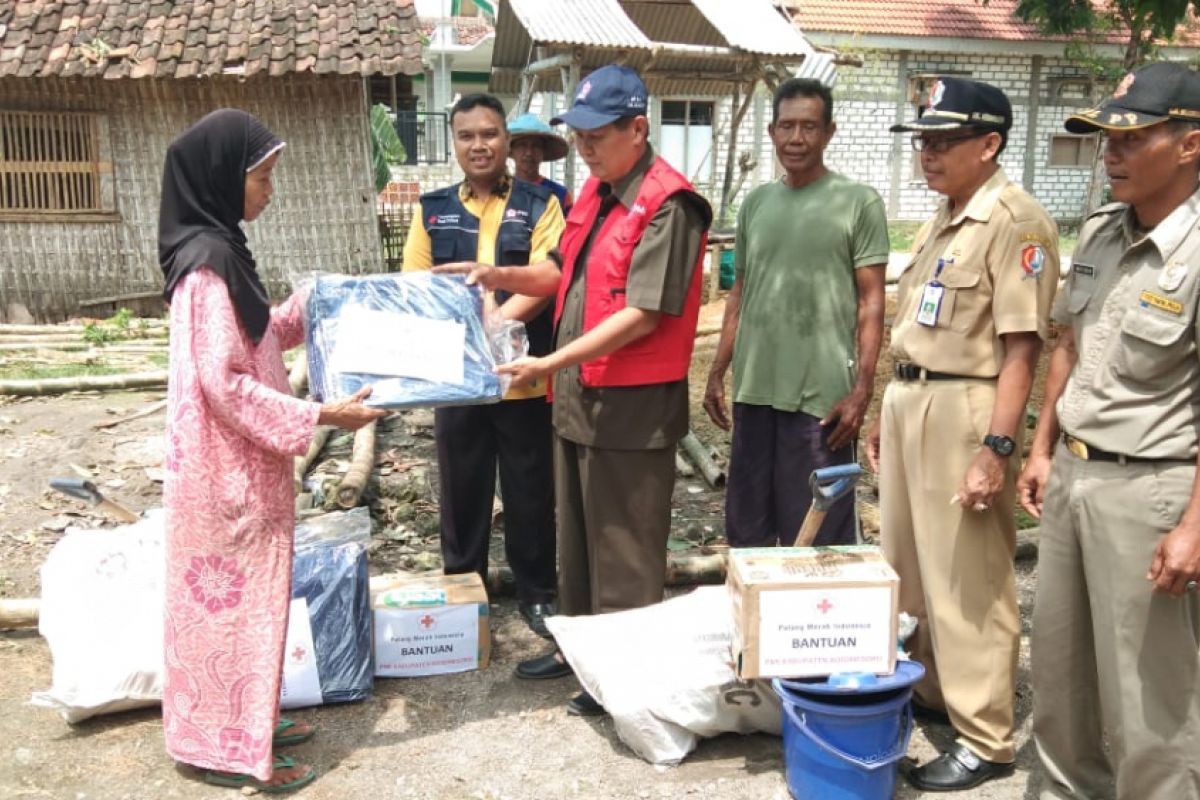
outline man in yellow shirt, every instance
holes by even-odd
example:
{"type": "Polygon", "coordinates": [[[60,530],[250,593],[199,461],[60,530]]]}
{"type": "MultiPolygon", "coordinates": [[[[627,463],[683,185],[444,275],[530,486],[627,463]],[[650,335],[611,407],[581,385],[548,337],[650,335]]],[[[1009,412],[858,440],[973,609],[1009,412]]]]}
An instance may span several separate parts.
{"type": "MultiPolygon", "coordinates": [[[[498,462],[504,511],[505,549],[516,583],[520,610],[533,632],[548,638],[544,618],[553,614],[556,594],[556,556],[550,406],[546,399],[545,379],[511,391],[499,404],[436,409],[435,430],[441,491],[440,518],[442,556],[447,575],[475,571],[486,577],[496,471],[498,462]]],[[[549,189],[510,177],[506,168],[509,140],[502,103],[490,94],[469,94],[456,101],[449,115],[456,158],[466,177],[461,183],[423,194],[404,247],[403,271],[425,270],[444,263],[470,261],[499,266],[524,266],[544,261],[557,245],[565,224],[558,200],[549,189]]],[[[542,356],[551,351],[552,313],[549,300],[496,292],[502,315],[526,322],[531,355],[542,356]]]]}

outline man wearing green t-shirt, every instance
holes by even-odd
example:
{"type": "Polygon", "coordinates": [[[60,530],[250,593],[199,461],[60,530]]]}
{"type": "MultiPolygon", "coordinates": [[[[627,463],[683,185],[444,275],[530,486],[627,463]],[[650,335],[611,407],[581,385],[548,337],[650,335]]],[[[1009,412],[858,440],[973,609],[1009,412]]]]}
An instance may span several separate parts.
{"type": "MultiPolygon", "coordinates": [[[[813,469],[855,461],[854,444],[871,398],[883,326],[885,268],[889,249],[885,208],[876,191],[827,169],[822,156],[836,129],[830,90],[815,80],[791,79],[780,85],[774,96],[770,135],[786,175],[749,193],[738,215],[735,248],[736,280],[727,301],[717,352],[708,377],[704,407],[716,425],[729,431],[731,422],[725,398],[724,377],[733,361],[733,433],[726,502],[726,533],[730,545],[740,547],[792,543],[812,500],[807,479],[813,469]]],[[[830,508],[814,544],[852,544],[857,539],[854,497],[845,497],[830,508]]]]}

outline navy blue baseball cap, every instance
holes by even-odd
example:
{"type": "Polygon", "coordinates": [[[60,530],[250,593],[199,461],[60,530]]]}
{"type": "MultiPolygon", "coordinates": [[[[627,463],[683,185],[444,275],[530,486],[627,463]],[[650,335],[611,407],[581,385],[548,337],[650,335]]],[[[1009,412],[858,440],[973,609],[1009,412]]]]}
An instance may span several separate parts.
{"type": "Polygon", "coordinates": [[[648,94],[644,83],[636,71],[627,67],[616,65],[607,65],[592,72],[579,84],[571,109],[550,121],[552,125],[564,123],[577,130],[591,130],[604,126],[624,117],[632,117],[647,114],[648,94]]]}

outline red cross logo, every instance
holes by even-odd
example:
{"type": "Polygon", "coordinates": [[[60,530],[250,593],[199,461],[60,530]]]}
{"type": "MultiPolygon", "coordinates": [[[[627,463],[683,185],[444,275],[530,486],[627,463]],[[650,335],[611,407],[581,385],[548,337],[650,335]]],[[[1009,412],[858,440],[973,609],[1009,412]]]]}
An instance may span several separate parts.
{"type": "Polygon", "coordinates": [[[301,646],[297,646],[292,653],[292,657],[295,662],[302,662],[307,654],[306,649],[301,646]]]}
{"type": "Polygon", "coordinates": [[[833,608],[833,604],[829,602],[828,598],[824,598],[817,605],[818,610],[820,610],[822,614],[826,614],[833,608]]]}
{"type": "Polygon", "coordinates": [[[436,619],[427,614],[419,620],[420,625],[427,630],[432,629],[436,623],[436,619]]]}

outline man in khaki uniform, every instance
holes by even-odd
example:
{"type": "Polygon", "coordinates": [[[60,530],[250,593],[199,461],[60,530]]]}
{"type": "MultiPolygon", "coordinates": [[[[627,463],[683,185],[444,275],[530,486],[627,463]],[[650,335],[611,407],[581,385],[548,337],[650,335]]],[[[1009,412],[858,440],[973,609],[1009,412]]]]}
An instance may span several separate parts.
{"type": "Polygon", "coordinates": [[[963,790],[1010,771],[1014,760],[1013,719],[1019,624],[1014,575],[1015,525],[1012,511],[1019,456],[1016,447],[1058,277],[1057,227],[1037,202],[1007,178],[997,162],[1013,118],[1009,101],[995,86],[943,76],[931,88],[928,106],[917,120],[891,129],[912,132],[929,186],[947,198],[918,234],[910,263],[901,277],[891,344],[896,373],[884,396],[881,417],[868,437],[868,456],[880,479],[883,549],[901,577],[900,608],[919,619],[911,650],[928,672],[916,689],[916,701],[925,712],[943,712],[957,731],[958,741],[936,759],[908,773],[915,787],[931,791],[963,790]]]}
{"type": "Polygon", "coordinates": [[[1200,800],[1200,597],[1200,498],[1195,483],[1200,423],[1200,353],[1197,348],[1200,277],[1200,76],[1182,65],[1157,62],[1125,77],[1105,105],[1067,119],[1071,133],[1105,132],[1104,159],[1116,203],[1102,208],[1085,221],[1064,291],[1055,305],[1054,319],[1064,326],[1048,370],[1045,400],[1031,452],[1018,485],[1023,506],[1042,518],[1038,588],[1032,636],[1035,740],[1047,774],[1043,800],[1110,798],[1114,779],[1119,800],[1200,800]]]}

